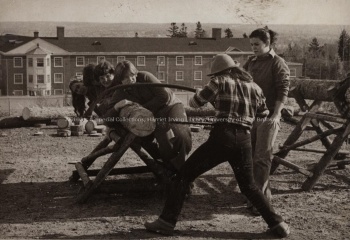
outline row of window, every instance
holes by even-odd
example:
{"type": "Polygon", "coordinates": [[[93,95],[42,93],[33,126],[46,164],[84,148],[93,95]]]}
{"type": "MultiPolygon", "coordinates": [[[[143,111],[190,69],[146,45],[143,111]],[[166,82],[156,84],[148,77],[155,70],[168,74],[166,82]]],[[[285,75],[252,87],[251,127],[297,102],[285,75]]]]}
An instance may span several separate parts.
{"type": "MultiPolygon", "coordinates": [[[[23,90],[15,90],[11,93],[13,93],[13,95],[18,96],[23,96],[23,90]]],[[[54,89],[53,92],[54,95],[63,95],[63,89],[54,89]]],[[[35,96],[38,94],[34,91],[28,91],[28,95],[31,96],[35,96]]],[[[45,91],[45,95],[47,96],[51,95],[51,91],[49,90],[43,90],[45,91]]],[[[42,95],[42,94],[43,93],[39,94],[42,95]]]]}
{"type": "MultiPolygon", "coordinates": [[[[23,74],[14,74],[14,84],[23,84],[23,74]]],[[[54,76],[54,83],[63,83],[63,73],[55,73],[54,76]]],[[[41,75],[40,74],[36,75],[36,83],[45,83],[45,75],[41,75]]],[[[33,83],[34,81],[34,76],[32,75],[28,75],[28,81],[29,83],[33,83]]],[[[50,75],[47,75],[46,83],[50,83],[51,81],[50,75]]]]}
{"type": "MultiPolygon", "coordinates": [[[[64,81],[63,77],[63,73],[54,73],[54,83],[63,83],[64,81]]],[[[14,74],[14,84],[23,84],[23,74],[14,74]]],[[[184,71],[176,71],[175,73],[176,77],[175,80],[178,81],[184,81],[184,71]]],[[[194,71],[194,81],[198,81],[202,80],[202,71],[194,71]]],[[[43,75],[38,74],[37,76],[36,74],[36,83],[45,83],[45,76],[43,75]]],[[[165,72],[163,71],[158,71],[157,74],[157,78],[161,81],[165,81],[165,72]]],[[[34,76],[32,75],[28,75],[28,82],[33,84],[34,80],[34,76]]],[[[47,75],[47,83],[50,83],[50,75],[47,75]]],[[[76,76],[79,76],[83,74],[79,72],[80,73],[76,73],[76,76]]]]}
{"type": "MultiPolygon", "coordinates": [[[[44,67],[44,64],[45,58],[35,58],[36,62],[35,64],[33,58],[28,58],[28,67],[33,67],[34,65],[37,67],[44,67]]],[[[23,66],[23,58],[21,57],[14,57],[14,67],[17,68],[22,68],[23,66]]],[[[85,57],[83,56],[77,56],[76,59],[76,66],[80,66],[82,67],[86,65],[85,62],[85,57]]],[[[146,57],[144,56],[138,56],[136,62],[137,66],[146,66],[146,57]]],[[[63,58],[61,57],[54,57],[54,67],[63,67],[63,58]]],[[[165,56],[157,56],[157,65],[160,66],[165,66],[165,56]]],[[[179,66],[184,65],[184,56],[176,56],[176,65],[179,66]]],[[[202,65],[202,56],[195,56],[194,60],[194,64],[197,65],[202,65]]],[[[97,62],[103,61],[106,60],[105,56],[97,56],[97,62]]],[[[117,58],[117,62],[120,62],[125,60],[125,56],[118,56],[117,58]]],[[[45,60],[47,61],[47,65],[45,66],[50,66],[50,59],[48,58],[45,60]]]]}

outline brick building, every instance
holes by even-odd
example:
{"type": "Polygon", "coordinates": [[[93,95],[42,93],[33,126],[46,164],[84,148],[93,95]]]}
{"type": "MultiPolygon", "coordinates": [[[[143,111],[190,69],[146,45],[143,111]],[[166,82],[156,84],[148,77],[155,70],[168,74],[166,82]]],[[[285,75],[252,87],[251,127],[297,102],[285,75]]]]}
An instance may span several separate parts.
{"type": "Polygon", "coordinates": [[[33,37],[8,34],[0,37],[0,95],[61,95],[69,92],[67,87],[72,76],[82,74],[83,67],[89,63],[96,63],[102,60],[110,61],[114,65],[119,61],[126,59],[132,61],[139,70],[146,70],[152,73],[165,83],[182,85],[192,87],[199,88],[206,84],[209,79],[206,75],[210,72],[210,61],[216,54],[226,52],[234,59],[243,64],[252,53],[250,46],[249,39],[243,38],[222,38],[222,31],[218,28],[212,29],[212,38],[197,39],[193,38],[143,38],[139,37],[129,38],[101,37],[65,37],[64,27],[57,27],[57,37],[40,37],[38,32],[34,32],[33,37]]]}

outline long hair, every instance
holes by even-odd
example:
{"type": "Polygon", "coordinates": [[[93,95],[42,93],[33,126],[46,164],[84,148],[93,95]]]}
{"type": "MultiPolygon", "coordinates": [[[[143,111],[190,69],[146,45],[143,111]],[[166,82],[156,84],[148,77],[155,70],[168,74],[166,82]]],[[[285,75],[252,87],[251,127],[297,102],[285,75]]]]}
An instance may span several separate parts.
{"type": "Polygon", "coordinates": [[[117,83],[120,84],[125,77],[129,70],[132,73],[137,74],[138,72],[138,71],[132,62],[126,60],[124,61],[118,62],[118,63],[115,68],[115,78],[117,83]]]}
{"type": "Polygon", "coordinates": [[[262,28],[259,28],[253,31],[249,36],[249,38],[257,38],[259,39],[266,44],[272,45],[276,43],[278,34],[272,30],[268,29],[267,25],[266,27],[262,28]]]}
{"type": "Polygon", "coordinates": [[[72,90],[72,86],[77,83],[82,83],[82,81],[80,80],[72,80],[69,85],[70,91],[71,89],[72,99],[72,103],[74,110],[75,114],[79,117],[82,117],[84,114],[86,108],[85,106],[85,102],[86,100],[84,95],[78,94],[73,91],[72,90]]]}
{"type": "Polygon", "coordinates": [[[83,70],[83,82],[85,86],[93,86],[94,84],[93,85],[94,79],[94,72],[96,65],[92,63],[87,65],[86,65],[83,70]]]}

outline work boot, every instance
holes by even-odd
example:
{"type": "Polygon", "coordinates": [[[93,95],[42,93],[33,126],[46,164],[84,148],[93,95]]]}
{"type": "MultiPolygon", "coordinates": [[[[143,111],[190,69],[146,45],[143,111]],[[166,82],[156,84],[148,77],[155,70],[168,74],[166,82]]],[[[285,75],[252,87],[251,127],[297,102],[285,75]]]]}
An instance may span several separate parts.
{"type": "Polygon", "coordinates": [[[167,222],[160,218],[158,218],[158,219],[152,222],[146,222],[144,225],[147,230],[153,232],[169,236],[173,235],[175,226],[172,224],[167,222]]]}
{"type": "Polygon", "coordinates": [[[280,223],[271,228],[267,231],[268,233],[278,237],[280,238],[284,238],[288,236],[290,233],[290,229],[287,223],[283,222],[280,222],[280,223]]]}

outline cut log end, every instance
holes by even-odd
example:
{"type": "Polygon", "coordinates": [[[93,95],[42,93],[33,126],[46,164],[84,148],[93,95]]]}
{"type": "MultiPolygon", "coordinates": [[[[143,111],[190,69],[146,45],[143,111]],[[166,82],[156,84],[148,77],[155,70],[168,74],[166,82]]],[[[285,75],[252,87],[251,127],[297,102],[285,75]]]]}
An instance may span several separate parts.
{"type": "Polygon", "coordinates": [[[154,117],[152,112],[144,108],[137,104],[132,104],[134,105],[128,105],[121,109],[120,114],[121,119],[125,119],[126,120],[121,122],[121,123],[124,127],[137,136],[141,136],[141,137],[150,135],[155,129],[156,125],[154,117]]]}

